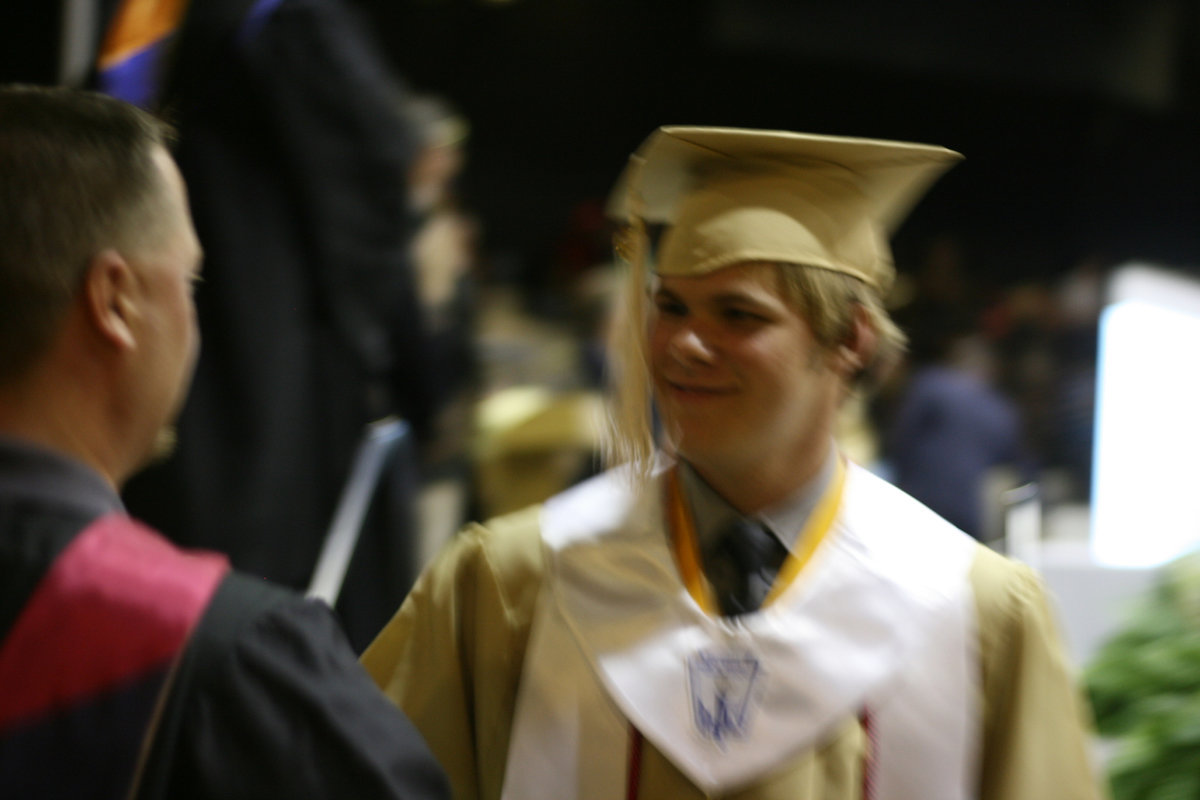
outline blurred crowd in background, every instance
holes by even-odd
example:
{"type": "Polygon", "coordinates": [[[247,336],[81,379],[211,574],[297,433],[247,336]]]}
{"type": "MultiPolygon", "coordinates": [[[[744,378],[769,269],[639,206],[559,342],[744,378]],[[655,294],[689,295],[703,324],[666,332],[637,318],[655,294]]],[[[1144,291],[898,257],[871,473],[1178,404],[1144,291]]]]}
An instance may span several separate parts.
{"type": "MultiPolygon", "coordinates": [[[[229,552],[237,566],[296,588],[307,586],[349,485],[368,424],[388,416],[403,420],[409,434],[377,485],[392,487],[370,506],[337,602],[357,646],[363,645],[397,604],[422,564],[462,524],[537,502],[597,470],[608,296],[619,272],[605,194],[584,183],[561,212],[559,228],[524,232],[533,248],[493,247],[492,224],[463,189],[476,161],[474,122],[453,97],[414,86],[385,51],[359,8],[331,0],[287,0],[193,4],[130,0],[106,4],[64,3],[59,78],[115,94],[168,115],[180,128],[177,152],[206,254],[205,279],[196,296],[205,344],[173,458],[133,481],[125,496],[133,511],[184,543],[229,552]]],[[[1037,277],[1024,268],[1007,281],[979,265],[972,238],[954,229],[960,210],[897,247],[899,277],[890,309],[909,337],[908,358],[869,396],[850,398],[839,434],[845,450],[983,541],[1003,535],[1003,490],[1037,482],[1044,504],[1088,502],[1098,319],[1110,263],[1104,253],[1082,253],[1037,277]]]]}

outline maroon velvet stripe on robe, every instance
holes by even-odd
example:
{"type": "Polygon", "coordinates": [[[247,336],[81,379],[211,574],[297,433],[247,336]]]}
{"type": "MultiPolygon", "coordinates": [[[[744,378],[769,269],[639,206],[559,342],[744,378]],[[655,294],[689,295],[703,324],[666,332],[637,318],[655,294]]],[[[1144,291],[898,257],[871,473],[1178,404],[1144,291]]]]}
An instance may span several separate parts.
{"type": "Polygon", "coordinates": [[[228,568],[227,559],[216,554],[183,552],[124,515],[112,514],[95,521],[71,542],[39,583],[0,649],[0,786],[17,797],[125,798],[167,677],[228,568]]]}

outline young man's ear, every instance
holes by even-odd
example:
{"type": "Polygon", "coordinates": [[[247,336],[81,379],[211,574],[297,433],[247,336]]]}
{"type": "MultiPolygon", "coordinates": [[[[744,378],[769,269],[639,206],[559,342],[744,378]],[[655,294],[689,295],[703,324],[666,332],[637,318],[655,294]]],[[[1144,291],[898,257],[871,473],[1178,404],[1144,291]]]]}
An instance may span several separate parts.
{"type": "Polygon", "coordinates": [[[846,337],[837,349],[836,358],[837,366],[843,378],[848,382],[852,382],[871,365],[874,358],[877,340],[877,336],[866,309],[863,305],[855,303],[853,307],[851,320],[846,337]]]}
{"type": "Polygon", "coordinates": [[[88,320],[104,340],[120,348],[132,350],[136,345],[133,323],[136,312],[135,294],[136,282],[132,269],[128,263],[116,250],[106,249],[92,257],[86,274],[82,293],[88,320]]]}

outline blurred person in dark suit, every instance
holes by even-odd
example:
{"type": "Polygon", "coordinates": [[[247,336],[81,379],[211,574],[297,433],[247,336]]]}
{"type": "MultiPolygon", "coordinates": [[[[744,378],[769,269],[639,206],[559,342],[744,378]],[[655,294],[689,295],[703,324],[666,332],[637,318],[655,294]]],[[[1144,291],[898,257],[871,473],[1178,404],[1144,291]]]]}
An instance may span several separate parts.
{"type": "Polygon", "coordinates": [[[981,336],[958,332],[941,343],[941,357],[915,367],[902,390],[886,438],[886,454],[896,485],[975,538],[986,538],[985,499],[989,475],[998,468],[1012,468],[1019,477],[1029,477],[1030,466],[1022,455],[1021,419],[1016,405],[995,387],[995,353],[981,336]]]}
{"type": "MultiPolygon", "coordinates": [[[[419,439],[428,432],[441,367],[432,357],[409,250],[418,219],[409,198],[409,176],[419,145],[396,100],[405,90],[349,5],[339,0],[210,0],[181,4],[173,36],[157,41],[163,52],[156,68],[136,45],[153,36],[133,2],[123,3],[107,23],[98,81],[106,91],[166,111],[180,129],[177,156],[206,253],[206,279],[196,292],[199,317],[207,338],[190,395],[179,420],[179,447],[171,459],[133,479],[124,494],[130,508],[183,544],[209,547],[229,554],[235,566],[295,588],[307,586],[366,423],[390,415],[402,417],[419,439]]],[[[397,508],[368,520],[336,605],[355,646],[362,647],[403,596],[415,572],[411,505],[417,485],[402,470],[383,479],[414,484],[392,492],[397,508]]]]}

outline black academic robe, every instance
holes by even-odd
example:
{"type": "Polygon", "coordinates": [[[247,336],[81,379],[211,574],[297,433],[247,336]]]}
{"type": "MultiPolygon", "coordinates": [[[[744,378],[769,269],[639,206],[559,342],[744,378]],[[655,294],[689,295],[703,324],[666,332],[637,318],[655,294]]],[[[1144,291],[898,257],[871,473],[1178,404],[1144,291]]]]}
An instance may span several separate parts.
{"type": "MultiPolygon", "coordinates": [[[[252,577],[228,572],[219,578],[171,673],[155,668],[134,670],[129,679],[89,693],[52,698],[34,713],[0,725],[0,781],[24,797],[123,798],[158,700],[165,695],[140,780],[138,799],[325,797],[448,798],[444,777],[411,723],[381,696],[356,660],[329,608],[252,577]]],[[[34,662],[29,652],[4,649],[18,623],[28,626],[27,605],[36,592],[41,598],[48,573],[74,541],[99,518],[126,524],[119,500],[96,473],[62,456],[0,437],[0,649],[9,678],[0,687],[0,708],[9,708],[31,684],[60,665],[34,662]]],[[[146,607],[124,604],[124,619],[163,613],[162,596],[153,596],[146,607]]],[[[65,652],[85,666],[101,659],[82,645],[65,652]]]]}

